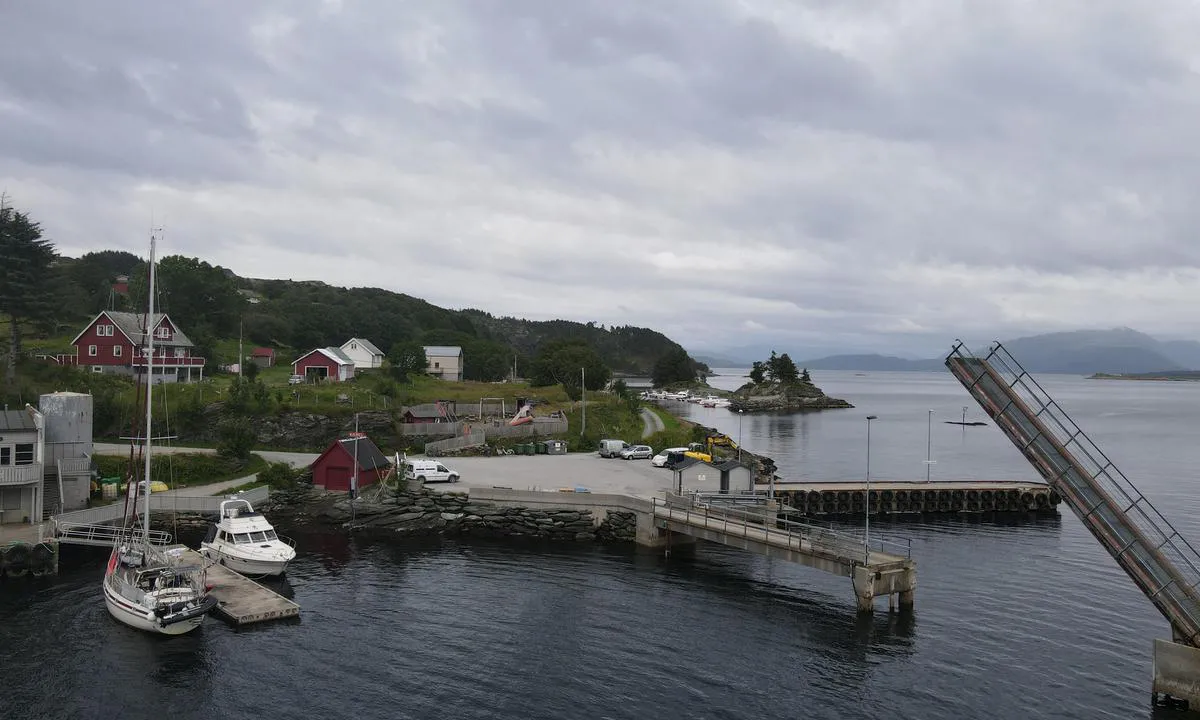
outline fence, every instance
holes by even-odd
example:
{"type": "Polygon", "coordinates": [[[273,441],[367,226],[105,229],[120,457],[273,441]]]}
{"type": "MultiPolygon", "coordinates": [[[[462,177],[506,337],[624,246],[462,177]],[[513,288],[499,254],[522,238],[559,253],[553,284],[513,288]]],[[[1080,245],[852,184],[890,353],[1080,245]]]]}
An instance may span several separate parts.
{"type": "Polygon", "coordinates": [[[399,434],[404,437],[423,436],[460,436],[466,433],[484,432],[491,437],[522,437],[545,436],[566,433],[569,425],[565,419],[536,419],[531,423],[511,427],[506,421],[492,421],[460,422],[438,423],[404,423],[399,425],[399,434]]]}
{"type": "Polygon", "coordinates": [[[469,434],[428,443],[425,444],[425,454],[432,457],[447,451],[460,449],[471,446],[484,444],[486,439],[484,431],[473,431],[469,434]]]}

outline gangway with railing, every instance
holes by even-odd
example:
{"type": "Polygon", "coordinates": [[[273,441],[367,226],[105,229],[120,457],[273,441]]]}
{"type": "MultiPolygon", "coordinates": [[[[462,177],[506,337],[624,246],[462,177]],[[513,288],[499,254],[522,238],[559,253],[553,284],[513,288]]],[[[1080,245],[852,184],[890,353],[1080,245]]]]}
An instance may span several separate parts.
{"type": "Polygon", "coordinates": [[[1126,477],[1000,343],[993,344],[985,358],[974,357],[959,340],[946,358],[947,367],[1050,485],[1170,623],[1175,643],[1155,644],[1155,691],[1200,702],[1200,617],[1200,554],[1126,477]]]}
{"type": "Polygon", "coordinates": [[[666,493],[664,497],[653,499],[654,520],[660,529],[799,563],[835,574],[851,578],[860,610],[871,612],[876,595],[896,596],[901,607],[912,607],[915,588],[915,565],[911,558],[911,542],[902,543],[876,536],[869,543],[865,536],[828,526],[797,522],[779,517],[775,503],[751,503],[748,496],[741,498],[744,502],[720,502],[711,497],[666,493]]]}
{"type": "MultiPolygon", "coordinates": [[[[118,539],[129,535],[129,529],[116,525],[93,523],[82,523],[56,522],[55,526],[58,542],[62,543],[106,547],[111,547],[118,539]]],[[[148,540],[152,545],[165,546],[172,542],[172,535],[166,532],[150,530],[148,540]]]]}

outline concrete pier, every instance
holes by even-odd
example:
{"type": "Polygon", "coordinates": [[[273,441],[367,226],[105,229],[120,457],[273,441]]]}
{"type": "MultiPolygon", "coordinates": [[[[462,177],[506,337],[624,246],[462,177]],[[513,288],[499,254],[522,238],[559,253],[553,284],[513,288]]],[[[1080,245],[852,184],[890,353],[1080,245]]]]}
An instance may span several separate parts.
{"type": "Polygon", "coordinates": [[[1173,701],[1186,703],[1190,709],[1200,709],[1200,648],[1157,638],[1154,642],[1152,698],[1155,704],[1169,704],[1173,701]]]}
{"type": "MultiPolygon", "coordinates": [[[[919,481],[887,481],[871,483],[869,510],[871,515],[895,515],[915,513],[1050,512],[1054,512],[1063,498],[1045,483],[1010,481],[919,481]]],[[[865,481],[839,482],[806,481],[802,482],[776,482],[774,488],[775,494],[788,514],[820,517],[861,516],[868,510],[865,481]]]]}

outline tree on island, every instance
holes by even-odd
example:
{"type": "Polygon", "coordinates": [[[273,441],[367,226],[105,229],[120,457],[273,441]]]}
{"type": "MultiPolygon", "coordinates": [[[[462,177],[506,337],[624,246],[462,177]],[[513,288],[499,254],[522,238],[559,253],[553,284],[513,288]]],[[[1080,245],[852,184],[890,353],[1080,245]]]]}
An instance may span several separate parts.
{"type": "Polygon", "coordinates": [[[779,355],[773,350],[769,359],[765,361],[753,361],[749,376],[750,380],[757,385],[761,385],[767,382],[772,382],[787,386],[801,381],[808,382],[807,369],[802,377],[794,362],[787,353],[779,355]]]}

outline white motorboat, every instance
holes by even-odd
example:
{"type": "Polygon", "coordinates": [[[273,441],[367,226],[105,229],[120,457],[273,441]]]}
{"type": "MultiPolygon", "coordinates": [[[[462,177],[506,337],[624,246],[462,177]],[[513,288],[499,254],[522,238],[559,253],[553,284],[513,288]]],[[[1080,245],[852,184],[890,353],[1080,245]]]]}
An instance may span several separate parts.
{"type": "Polygon", "coordinates": [[[142,481],[136,482],[131,466],[125,501],[124,525],[115,535],[102,586],[107,609],[116,620],[135,628],[163,635],[180,635],[199,627],[207,613],[217,605],[217,598],[209,593],[205,568],[184,563],[181,549],[163,547],[170,537],[165,534],[151,531],[149,526],[150,516],[152,433],[152,403],[154,355],[155,246],[152,237],[149,261],[149,308],[140,341],[145,343],[144,356],[146,360],[145,387],[144,464],[142,481]],[[131,521],[137,518],[138,494],[144,494],[141,525],[131,521]]]}
{"type": "Polygon", "coordinates": [[[289,539],[279,537],[273,527],[261,513],[255,511],[249,502],[243,499],[229,499],[221,503],[218,521],[212,525],[200,547],[200,554],[246,576],[274,576],[282,574],[291,560],[296,556],[294,545],[289,539]]]}

